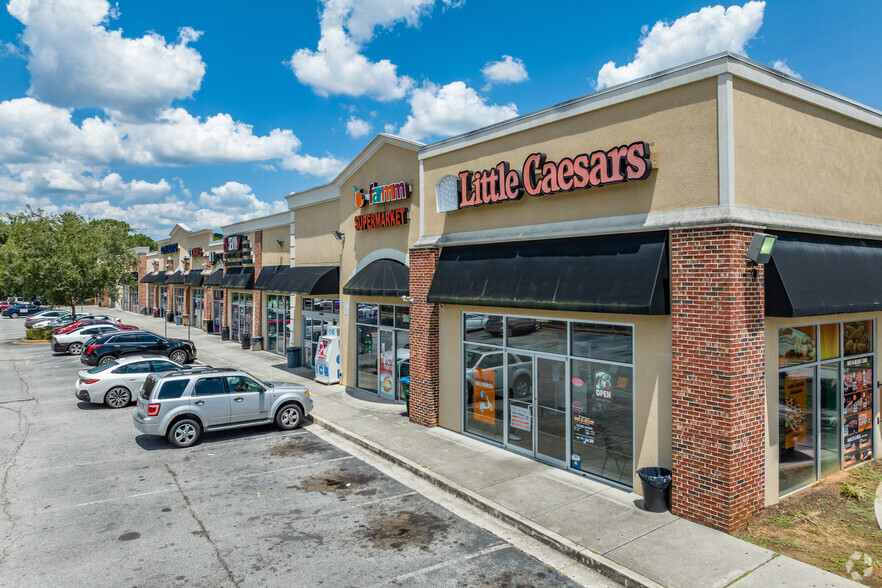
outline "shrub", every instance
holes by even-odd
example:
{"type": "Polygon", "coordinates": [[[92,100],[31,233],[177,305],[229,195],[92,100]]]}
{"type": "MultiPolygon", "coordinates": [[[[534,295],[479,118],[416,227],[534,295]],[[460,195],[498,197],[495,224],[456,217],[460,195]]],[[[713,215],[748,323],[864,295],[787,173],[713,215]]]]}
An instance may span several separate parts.
{"type": "Polygon", "coordinates": [[[46,340],[51,339],[52,335],[53,327],[45,327],[43,328],[35,328],[27,329],[26,336],[26,340],[46,340]]]}
{"type": "Polygon", "coordinates": [[[858,486],[843,482],[840,486],[840,493],[842,497],[850,499],[854,499],[858,500],[862,499],[864,493],[862,489],[858,486]]]}

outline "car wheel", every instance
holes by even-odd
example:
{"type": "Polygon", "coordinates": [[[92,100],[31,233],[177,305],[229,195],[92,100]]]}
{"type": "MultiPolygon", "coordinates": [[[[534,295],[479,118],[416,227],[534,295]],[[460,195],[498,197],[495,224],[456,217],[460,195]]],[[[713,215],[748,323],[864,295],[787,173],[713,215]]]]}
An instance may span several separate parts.
{"type": "Polygon", "coordinates": [[[275,419],[275,423],[277,427],[283,430],[290,430],[298,428],[302,421],[303,415],[302,410],[297,404],[289,404],[282,407],[277,413],[275,419]]]}
{"type": "Polygon", "coordinates": [[[131,393],[127,388],[120,386],[111,388],[106,394],[104,401],[105,405],[111,408],[123,408],[131,402],[131,393]]]}
{"type": "Polygon", "coordinates": [[[529,377],[525,375],[521,375],[515,380],[513,388],[514,398],[519,399],[525,399],[530,397],[532,384],[529,377]]]}
{"type": "Polygon", "coordinates": [[[70,344],[67,351],[71,354],[76,355],[80,355],[83,350],[83,343],[75,342],[70,344]]]}
{"type": "Polygon", "coordinates": [[[167,434],[168,441],[174,446],[183,448],[192,446],[197,442],[201,434],[201,428],[198,422],[192,419],[186,418],[173,423],[167,434]]]}
{"type": "Polygon", "coordinates": [[[116,360],[115,356],[110,355],[106,355],[102,357],[98,360],[98,365],[105,365],[110,363],[116,360]]]}
{"type": "Polygon", "coordinates": [[[182,350],[175,350],[170,354],[169,358],[173,361],[177,363],[182,364],[186,363],[188,356],[186,352],[182,350]]]}
{"type": "Polygon", "coordinates": [[[14,319],[19,317],[19,314],[14,312],[15,313],[11,313],[9,316],[14,319]]]}

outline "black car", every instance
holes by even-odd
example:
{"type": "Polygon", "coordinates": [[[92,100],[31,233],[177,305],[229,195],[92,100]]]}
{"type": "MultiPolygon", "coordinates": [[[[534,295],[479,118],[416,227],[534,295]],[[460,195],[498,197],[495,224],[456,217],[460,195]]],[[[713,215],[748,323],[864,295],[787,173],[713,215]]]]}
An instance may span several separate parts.
{"type": "Polygon", "coordinates": [[[89,341],[80,357],[82,363],[89,366],[104,365],[122,356],[136,354],[151,354],[164,355],[173,361],[181,364],[193,362],[196,358],[196,347],[192,341],[177,339],[169,339],[147,332],[141,331],[105,334],[89,341]]]}
{"type": "Polygon", "coordinates": [[[12,318],[18,318],[19,316],[36,314],[44,309],[38,305],[26,303],[14,305],[1,312],[2,316],[6,316],[12,318]]]}

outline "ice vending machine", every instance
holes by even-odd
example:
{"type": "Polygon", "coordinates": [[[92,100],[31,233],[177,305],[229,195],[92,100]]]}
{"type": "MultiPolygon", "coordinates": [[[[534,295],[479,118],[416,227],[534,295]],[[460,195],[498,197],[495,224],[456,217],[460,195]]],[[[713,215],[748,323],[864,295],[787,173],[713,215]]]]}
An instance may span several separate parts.
{"type": "Polygon", "coordinates": [[[329,326],[327,329],[327,334],[322,336],[319,340],[315,360],[315,380],[320,383],[331,384],[337,383],[341,380],[339,326],[329,326]]]}

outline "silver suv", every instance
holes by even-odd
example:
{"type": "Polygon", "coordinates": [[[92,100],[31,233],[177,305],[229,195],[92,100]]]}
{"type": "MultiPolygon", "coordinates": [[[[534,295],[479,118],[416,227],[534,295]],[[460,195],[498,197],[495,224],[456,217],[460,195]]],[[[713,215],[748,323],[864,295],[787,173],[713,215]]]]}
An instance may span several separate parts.
{"type": "Polygon", "coordinates": [[[299,427],[303,419],[312,409],[313,404],[306,387],[299,384],[280,382],[263,383],[244,371],[197,366],[185,371],[174,371],[149,375],[141,388],[137,407],[133,412],[134,425],[142,434],[166,436],[170,443],[178,447],[189,447],[197,442],[203,431],[216,431],[275,422],[280,429],[289,430],[299,427]]]}

